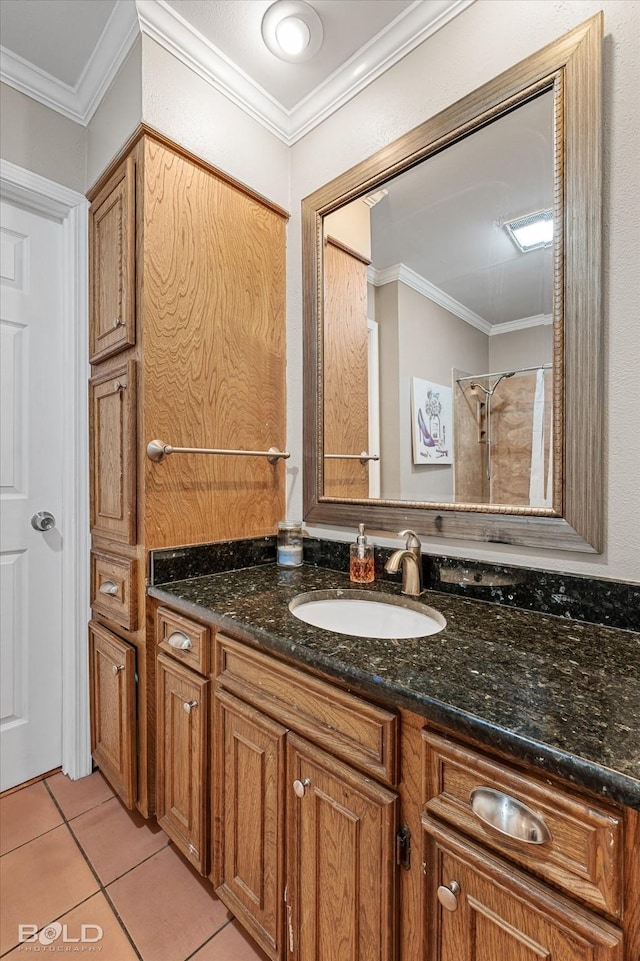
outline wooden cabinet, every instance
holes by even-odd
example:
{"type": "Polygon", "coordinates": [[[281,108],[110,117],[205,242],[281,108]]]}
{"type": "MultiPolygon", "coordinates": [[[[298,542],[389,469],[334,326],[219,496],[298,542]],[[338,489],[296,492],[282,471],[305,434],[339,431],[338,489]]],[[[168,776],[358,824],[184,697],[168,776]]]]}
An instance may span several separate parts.
{"type": "Polygon", "coordinates": [[[213,879],[216,892],[272,958],[308,961],[393,961],[397,956],[397,892],[396,837],[399,805],[397,793],[371,779],[393,781],[397,775],[397,715],[219,633],[215,642],[216,679],[214,721],[213,817],[215,853],[213,879]]]}
{"type": "Polygon", "coordinates": [[[92,535],[129,544],[136,544],[136,403],[135,363],[131,361],[113,368],[102,370],[89,380],[90,470],[90,514],[92,535]]]}
{"type": "Polygon", "coordinates": [[[209,752],[208,722],[209,714],[209,681],[161,654],[158,658],[157,687],[157,775],[156,816],[160,825],[201,873],[206,875],[209,869],[208,792],[209,752]]]}
{"type": "Polygon", "coordinates": [[[135,344],[135,162],[130,156],[95,197],[91,212],[90,242],[91,288],[90,362],[94,364],[126,348],[135,344]]]}
{"type": "Polygon", "coordinates": [[[214,866],[212,881],[218,895],[271,958],[276,959],[282,956],[284,871],[285,768],[285,727],[220,688],[216,692],[214,718],[215,755],[217,759],[217,770],[213,780],[214,804],[214,866]]]}
{"type": "MultiPolygon", "coordinates": [[[[270,464],[266,458],[173,456],[158,464],[146,458],[147,443],[157,438],[172,446],[259,450],[285,447],[285,212],[150,130],[142,127],[128,144],[125,157],[114,163],[90,194],[90,355],[93,366],[90,387],[91,532],[94,555],[93,615],[135,650],[138,680],[136,701],[138,774],[135,804],[145,817],[155,812],[155,739],[156,655],[153,620],[149,617],[146,584],[150,550],[273,533],[285,510],[285,464],[270,464]],[[127,597],[100,592],[105,580],[128,592],[127,597]]],[[[196,654],[182,662],[198,667],[196,654]]],[[[201,638],[201,651],[208,653],[209,643],[201,638]]]]}
{"type": "Polygon", "coordinates": [[[395,842],[397,826],[397,795],[298,737],[289,733],[287,749],[288,822],[287,827],[287,932],[290,956],[297,961],[388,961],[396,957],[396,885],[395,842]]]}
{"type": "Polygon", "coordinates": [[[90,650],[90,681],[91,741],[93,758],[129,809],[134,806],[136,795],[136,713],[135,649],[101,625],[91,621],[89,628],[90,650]]]}
{"type": "Polygon", "coordinates": [[[425,835],[424,853],[427,931],[424,961],[538,961],[543,958],[558,961],[622,961],[622,936],[618,929],[517,870],[424,815],[423,824],[425,835]]]}

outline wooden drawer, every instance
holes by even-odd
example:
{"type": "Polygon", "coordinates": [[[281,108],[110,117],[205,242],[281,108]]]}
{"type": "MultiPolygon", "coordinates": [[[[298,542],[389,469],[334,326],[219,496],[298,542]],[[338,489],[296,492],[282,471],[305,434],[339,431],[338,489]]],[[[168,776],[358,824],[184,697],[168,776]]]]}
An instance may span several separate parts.
{"type": "Polygon", "coordinates": [[[129,631],[136,631],[137,625],[136,560],[124,558],[104,552],[93,550],[91,554],[91,606],[93,610],[108,618],[129,631]]]}
{"type": "Polygon", "coordinates": [[[294,668],[218,633],[216,647],[216,675],[220,684],[253,706],[325,748],[337,757],[387,783],[397,784],[397,715],[294,668]]]}
{"type": "Polygon", "coordinates": [[[210,629],[206,626],[184,617],[167,608],[161,607],[157,609],[156,620],[156,635],[157,643],[160,649],[202,674],[208,675],[210,671],[210,629]]]}
{"type": "Polygon", "coordinates": [[[532,776],[521,774],[468,748],[423,730],[423,767],[425,808],[433,815],[462,831],[569,894],[614,917],[620,917],[622,908],[623,834],[622,820],[614,809],[582,799],[532,776]],[[541,844],[511,838],[486,823],[472,810],[470,793],[480,787],[512,798],[543,821],[550,833],[550,838],[541,844]]]}

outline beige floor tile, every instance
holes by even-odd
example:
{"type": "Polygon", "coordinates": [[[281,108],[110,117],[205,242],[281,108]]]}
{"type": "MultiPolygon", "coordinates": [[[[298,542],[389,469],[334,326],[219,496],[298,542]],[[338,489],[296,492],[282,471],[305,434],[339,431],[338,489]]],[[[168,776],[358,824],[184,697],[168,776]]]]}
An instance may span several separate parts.
{"type": "Polygon", "coordinates": [[[127,810],[119,799],[115,797],[74,819],[70,826],[103,884],[108,884],[147,858],[156,853],[168,844],[169,839],[153,819],[145,821],[138,812],[127,810]]]}
{"type": "Polygon", "coordinates": [[[18,924],[35,924],[39,927],[67,912],[98,890],[98,883],[92,874],[67,827],[62,825],[3,856],[0,860],[0,889],[2,896],[0,903],[0,954],[19,943],[18,924]]]}
{"type": "Polygon", "coordinates": [[[75,781],[60,773],[48,778],[46,783],[54,795],[65,817],[69,820],[83,813],[114,796],[114,792],[100,772],[94,772],[93,774],[75,781]]]}
{"type": "MultiPolygon", "coordinates": [[[[39,940],[32,945],[28,944],[16,948],[3,958],[3,961],[29,961],[30,956],[36,957],[36,950],[47,953],[55,950],[54,957],[57,953],[65,956],[66,950],[73,955],[98,958],[102,961],[137,961],[137,955],[105,897],[102,893],[98,893],[58,919],[57,925],[51,926],[51,933],[44,944],[39,940]],[[83,937],[100,939],[94,942],[82,941],[83,937]],[[70,942],[72,938],[81,938],[79,943],[70,942]],[[83,931],[82,925],[88,926],[83,931]]],[[[44,927],[44,937],[47,938],[47,928],[44,927]]]]}
{"type": "Polygon", "coordinates": [[[218,930],[231,916],[221,902],[214,896],[210,882],[198,876],[173,847],[169,846],[110,885],[107,889],[119,915],[145,961],[183,961],[218,930]]]}
{"type": "Polygon", "coordinates": [[[253,941],[238,923],[234,921],[226,926],[217,934],[193,956],[192,961],[269,961],[267,956],[253,941]]]}
{"type": "Polygon", "coordinates": [[[0,799],[0,854],[4,854],[63,823],[63,819],[49,795],[43,783],[39,782],[0,799]]]}

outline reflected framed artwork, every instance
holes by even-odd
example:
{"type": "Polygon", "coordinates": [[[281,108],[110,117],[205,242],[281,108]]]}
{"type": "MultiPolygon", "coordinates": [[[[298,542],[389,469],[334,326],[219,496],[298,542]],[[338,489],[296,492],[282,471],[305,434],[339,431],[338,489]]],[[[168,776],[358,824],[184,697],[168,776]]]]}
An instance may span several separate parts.
{"type": "Polygon", "coordinates": [[[453,427],[452,388],[414,377],[411,380],[411,405],[413,464],[418,465],[441,464],[453,464],[453,427]]]}

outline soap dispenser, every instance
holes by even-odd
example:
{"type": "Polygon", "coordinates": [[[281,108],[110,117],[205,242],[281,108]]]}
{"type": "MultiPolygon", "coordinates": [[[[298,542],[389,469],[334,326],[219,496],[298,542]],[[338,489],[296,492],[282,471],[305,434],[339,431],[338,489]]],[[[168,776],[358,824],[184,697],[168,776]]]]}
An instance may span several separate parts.
{"type": "Polygon", "coordinates": [[[374,579],[374,547],[367,544],[367,539],[364,532],[365,528],[363,523],[360,523],[358,529],[359,532],[355,542],[351,544],[350,551],[350,581],[358,583],[371,583],[374,579]]]}

